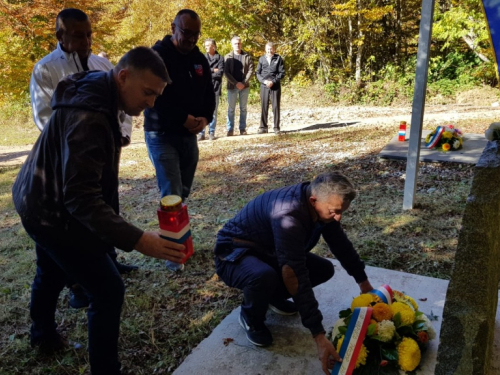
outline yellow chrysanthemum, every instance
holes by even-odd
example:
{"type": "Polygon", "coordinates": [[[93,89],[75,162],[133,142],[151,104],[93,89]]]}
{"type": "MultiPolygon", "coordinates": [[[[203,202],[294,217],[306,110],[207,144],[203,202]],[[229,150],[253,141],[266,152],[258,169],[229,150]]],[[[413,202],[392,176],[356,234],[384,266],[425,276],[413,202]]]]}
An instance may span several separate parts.
{"type": "Polygon", "coordinates": [[[449,143],[444,143],[442,146],[443,151],[449,151],[451,147],[449,143]]]}
{"type": "MultiPolygon", "coordinates": [[[[357,368],[362,365],[366,365],[366,362],[368,354],[369,353],[364,344],[362,344],[356,363],[355,368],[357,368]]],[[[338,340],[336,349],[338,353],[339,353],[345,336],[343,336],[338,340]]]]}
{"type": "Polygon", "coordinates": [[[413,309],[408,305],[406,303],[400,302],[395,302],[390,306],[392,311],[393,315],[395,315],[399,312],[400,313],[401,321],[401,325],[410,325],[414,323],[415,319],[415,313],[413,309]]]}
{"type": "Polygon", "coordinates": [[[403,371],[412,371],[419,365],[421,358],[421,354],[420,350],[416,341],[408,337],[404,337],[401,342],[397,347],[398,355],[398,363],[400,367],[403,371]]]}
{"type": "Polygon", "coordinates": [[[410,296],[406,295],[405,294],[405,299],[411,304],[415,311],[417,311],[419,307],[415,300],[410,296]]]}
{"type": "Polygon", "coordinates": [[[372,294],[362,294],[353,299],[353,300],[351,304],[351,309],[353,312],[355,308],[372,306],[371,305],[371,303],[374,302],[372,294]]]}
{"type": "Polygon", "coordinates": [[[432,133],[429,133],[426,137],[425,141],[427,144],[430,140],[432,133]]]}
{"type": "Polygon", "coordinates": [[[384,320],[391,320],[393,316],[392,310],[391,310],[390,306],[384,303],[378,303],[372,307],[372,317],[378,322],[380,322],[384,320]]]}
{"type": "Polygon", "coordinates": [[[452,133],[448,131],[444,131],[442,135],[443,138],[450,139],[454,136],[453,135],[452,133]]]}

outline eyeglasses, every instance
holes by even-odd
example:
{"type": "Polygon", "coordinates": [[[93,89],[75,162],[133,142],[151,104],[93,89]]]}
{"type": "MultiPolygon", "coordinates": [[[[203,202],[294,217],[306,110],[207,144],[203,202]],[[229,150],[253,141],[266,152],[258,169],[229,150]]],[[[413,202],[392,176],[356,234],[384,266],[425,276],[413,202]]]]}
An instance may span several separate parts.
{"type": "Polygon", "coordinates": [[[185,38],[189,39],[193,38],[198,39],[200,38],[202,34],[201,31],[197,31],[197,32],[189,30],[186,30],[175,24],[176,29],[177,29],[183,34],[185,38]]]}

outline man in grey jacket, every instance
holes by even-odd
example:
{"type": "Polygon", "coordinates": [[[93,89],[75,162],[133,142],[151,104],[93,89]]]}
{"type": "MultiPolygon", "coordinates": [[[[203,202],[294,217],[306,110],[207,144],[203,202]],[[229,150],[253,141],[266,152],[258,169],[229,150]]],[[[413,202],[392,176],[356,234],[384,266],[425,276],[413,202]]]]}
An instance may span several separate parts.
{"type": "Polygon", "coordinates": [[[249,93],[249,83],[254,71],[254,66],[252,58],[249,54],[242,50],[241,45],[241,38],[238,36],[234,36],[231,41],[233,51],[225,56],[225,66],[224,73],[227,79],[228,103],[227,128],[227,136],[234,136],[234,131],[235,109],[237,100],[239,97],[240,112],[239,129],[240,135],[246,135],[247,106],[249,93]]]}

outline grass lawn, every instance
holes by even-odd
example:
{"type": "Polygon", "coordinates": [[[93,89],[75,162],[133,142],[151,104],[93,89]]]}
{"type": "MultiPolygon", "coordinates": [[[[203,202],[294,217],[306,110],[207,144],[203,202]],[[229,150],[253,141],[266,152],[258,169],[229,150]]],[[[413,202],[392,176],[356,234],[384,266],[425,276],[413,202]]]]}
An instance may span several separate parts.
{"type": "MultiPolygon", "coordinates": [[[[122,315],[120,354],[125,374],[170,374],[189,353],[240,301],[240,293],[223,285],[214,275],[212,251],[217,230],[251,199],[266,190],[310,179],[318,173],[329,170],[341,170],[352,179],[360,194],[343,217],[343,226],[360,254],[368,265],[446,279],[450,277],[462,214],[473,174],[473,166],[450,163],[421,163],[414,210],[403,211],[402,207],[406,162],[379,160],[378,153],[395,134],[394,125],[369,127],[354,126],[306,133],[292,133],[279,136],[221,138],[214,142],[200,142],[200,160],[192,193],[188,201],[196,253],[188,262],[183,273],[174,275],[166,271],[162,261],[147,258],[138,253],[118,253],[122,262],[140,265],[140,270],[124,277],[127,289],[122,315]]],[[[0,167],[0,359],[0,374],[86,374],[89,370],[87,351],[87,322],[85,310],[74,310],[67,307],[67,290],[62,292],[56,318],[60,329],[70,341],[80,343],[83,348],[71,348],[50,358],[39,357],[28,345],[30,287],[35,271],[34,245],[21,226],[12,204],[10,189],[20,166],[0,167]]],[[[120,195],[123,216],[143,229],[155,230],[158,226],[156,214],[159,198],[153,168],[148,158],[140,126],[134,132],[132,145],[122,151],[120,195]]],[[[482,133],[491,120],[478,120],[473,123],[456,123],[465,132],[482,133]]],[[[314,252],[331,257],[324,243],[319,243],[314,252]]],[[[324,322],[327,328],[335,322],[324,322]]]]}

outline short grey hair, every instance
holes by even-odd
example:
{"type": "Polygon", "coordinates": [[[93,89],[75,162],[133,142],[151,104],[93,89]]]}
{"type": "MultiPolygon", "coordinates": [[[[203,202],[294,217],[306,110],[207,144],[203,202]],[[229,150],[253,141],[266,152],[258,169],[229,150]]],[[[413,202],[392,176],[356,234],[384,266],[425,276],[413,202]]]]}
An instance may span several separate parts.
{"type": "Polygon", "coordinates": [[[265,47],[270,46],[268,47],[274,48],[274,46],[275,46],[273,42],[267,42],[265,46],[265,47]]]}
{"type": "Polygon", "coordinates": [[[233,36],[231,40],[231,44],[234,40],[240,40],[241,42],[241,38],[238,36],[233,36]]]}
{"type": "Polygon", "coordinates": [[[335,171],[319,174],[311,183],[311,193],[315,195],[318,200],[324,200],[333,195],[338,195],[345,201],[350,202],[356,198],[357,193],[353,185],[347,177],[340,172],[335,171]]]}
{"type": "Polygon", "coordinates": [[[206,38],[208,39],[205,39],[204,43],[208,42],[212,44],[210,45],[214,45],[214,47],[216,47],[216,43],[214,39],[210,38],[206,38]]]}

